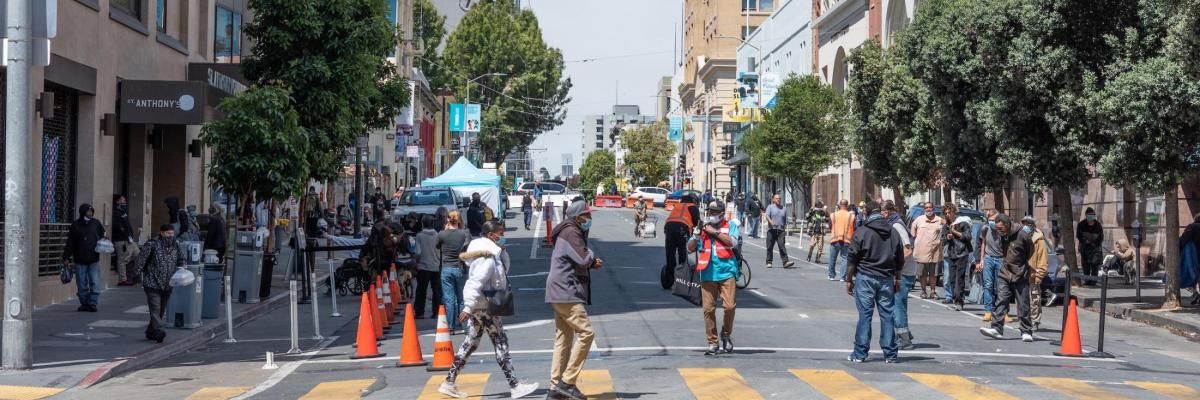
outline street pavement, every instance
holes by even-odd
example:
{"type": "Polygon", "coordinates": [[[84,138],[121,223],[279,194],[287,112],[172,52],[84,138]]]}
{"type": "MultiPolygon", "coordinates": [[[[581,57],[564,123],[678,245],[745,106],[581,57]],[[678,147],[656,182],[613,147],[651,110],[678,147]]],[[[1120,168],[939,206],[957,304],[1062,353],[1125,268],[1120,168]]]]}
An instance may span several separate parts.
{"type": "MultiPolygon", "coordinates": [[[[606,264],[593,274],[591,316],[597,339],[579,387],[593,398],[686,399],[860,399],[1023,398],[1050,399],[1200,399],[1200,345],[1158,327],[1108,318],[1104,350],[1117,356],[1112,359],[1056,357],[1049,341],[1058,339],[1059,306],[1046,310],[1036,343],[1022,343],[1013,324],[1006,330],[1007,340],[992,340],[979,335],[981,307],[974,305],[959,313],[933,301],[910,298],[910,319],[917,349],[901,352],[899,364],[882,363],[876,332],[869,361],[860,364],[847,362],[857,314],[843,282],[826,281],[825,266],[805,262],[793,236],[787,248],[797,267],[766,269],[762,239],[747,238],[743,250],[754,269],[750,288],[738,291],[734,354],[709,357],[702,355],[706,343],[700,309],[660,288],[658,274],[664,262],[663,238],[633,238],[631,210],[596,209],[590,244],[606,264]]],[[[325,340],[305,340],[303,355],[277,357],[279,370],[262,370],[264,351],[287,351],[287,308],[250,323],[242,332],[257,340],[225,346],[220,339],[158,365],[86,389],[61,393],[56,398],[187,399],[245,398],[266,399],[435,399],[445,372],[426,372],[423,367],[395,368],[400,349],[399,324],[381,343],[385,358],[352,361],[357,299],[342,298],[343,318],[322,318],[325,340]]],[[[542,383],[542,389],[529,398],[545,397],[554,333],[550,308],[542,301],[550,248],[544,248],[545,222],[526,232],[513,214],[507,235],[513,267],[509,277],[516,291],[517,316],[504,319],[518,376],[542,383]]],[[[490,343],[485,339],[460,377],[460,388],[478,398],[508,398],[504,377],[495,362],[490,343]]],[[[1079,320],[1086,351],[1095,350],[1098,314],[1082,311],[1079,320]]],[[[434,319],[417,320],[426,361],[432,359],[434,319]]],[[[301,327],[310,319],[301,307],[301,327]]],[[[456,346],[463,336],[452,336],[456,346]]]]}

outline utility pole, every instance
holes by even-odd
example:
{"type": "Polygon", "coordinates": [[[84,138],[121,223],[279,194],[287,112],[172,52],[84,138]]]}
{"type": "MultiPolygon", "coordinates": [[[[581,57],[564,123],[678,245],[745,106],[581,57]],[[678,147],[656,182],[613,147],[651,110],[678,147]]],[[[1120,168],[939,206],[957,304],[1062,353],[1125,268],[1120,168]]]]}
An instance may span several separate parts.
{"type": "Polygon", "coordinates": [[[34,228],[32,215],[28,212],[27,201],[30,194],[29,169],[29,154],[34,151],[31,145],[31,116],[32,12],[32,0],[9,0],[6,27],[8,45],[5,129],[5,203],[4,256],[5,288],[3,304],[3,318],[2,369],[30,369],[32,365],[32,318],[31,295],[35,260],[30,257],[30,234],[34,228]]]}

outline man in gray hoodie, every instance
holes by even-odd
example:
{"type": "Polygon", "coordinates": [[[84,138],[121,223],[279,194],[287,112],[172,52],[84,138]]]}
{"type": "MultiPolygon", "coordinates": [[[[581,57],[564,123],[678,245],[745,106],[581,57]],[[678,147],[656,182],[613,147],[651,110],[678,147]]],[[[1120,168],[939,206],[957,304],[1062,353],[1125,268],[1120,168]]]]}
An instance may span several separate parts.
{"type": "Polygon", "coordinates": [[[592,215],[585,201],[580,199],[571,203],[565,210],[567,218],[550,233],[554,246],[546,282],[545,301],[552,306],[555,317],[556,335],[551,367],[550,394],[555,397],[581,400],[586,398],[575,385],[593,342],[594,334],[585,306],[590,303],[590,269],[599,269],[604,263],[587,247],[587,236],[592,223],[592,215]]]}

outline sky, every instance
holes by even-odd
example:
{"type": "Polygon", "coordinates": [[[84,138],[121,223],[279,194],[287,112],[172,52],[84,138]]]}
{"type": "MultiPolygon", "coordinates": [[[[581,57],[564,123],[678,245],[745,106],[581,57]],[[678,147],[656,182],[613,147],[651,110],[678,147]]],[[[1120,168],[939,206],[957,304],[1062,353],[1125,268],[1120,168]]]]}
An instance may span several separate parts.
{"type": "Polygon", "coordinates": [[[531,151],[535,168],[547,167],[552,177],[561,173],[562,153],[571,153],[576,174],[583,161],[581,157],[582,122],[585,115],[608,114],[614,104],[637,104],[643,115],[655,115],[657,85],[662,77],[673,75],[675,43],[681,31],[679,27],[681,0],[522,0],[522,6],[532,10],[538,18],[544,40],[550,45],[560,49],[566,62],[564,75],[571,78],[573,85],[564,123],[553,130],[541,134],[530,148],[546,151],[531,151]]]}

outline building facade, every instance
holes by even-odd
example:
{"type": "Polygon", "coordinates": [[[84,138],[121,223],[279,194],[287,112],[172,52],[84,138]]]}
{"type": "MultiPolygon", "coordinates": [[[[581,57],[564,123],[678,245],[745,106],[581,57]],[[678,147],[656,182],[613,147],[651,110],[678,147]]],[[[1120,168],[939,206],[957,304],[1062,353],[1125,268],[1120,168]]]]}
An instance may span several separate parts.
{"type": "Polygon", "coordinates": [[[599,150],[613,150],[619,138],[620,127],[630,124],[651,123],[656,120],[656,116],[640,115],[640,107],[636,105],[614,105],[610,114],[602,115],[589,115],[584,117],[581,130],[583,159],[586,159],[591,152],[599,150]]]}

